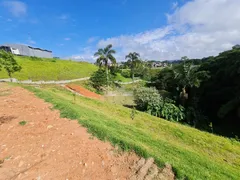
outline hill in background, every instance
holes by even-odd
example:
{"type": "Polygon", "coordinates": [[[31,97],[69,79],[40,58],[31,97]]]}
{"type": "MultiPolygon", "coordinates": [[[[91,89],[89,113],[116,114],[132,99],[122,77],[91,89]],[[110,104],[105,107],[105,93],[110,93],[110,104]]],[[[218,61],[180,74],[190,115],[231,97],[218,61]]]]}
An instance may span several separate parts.
{"type": "MultiPolygon", "coordinates": [[[[67,60],[53,59],[40,58],[32,57],[25,57],[17,56],[15,57],[19,65],[21,65],[22,69],[20,72],[17,72],[13,74],[13,78],[15,78],[19,80],[30,80],[37,81],[42,80],[46,81],[53,80],[67,80],[80,78],[92,76],[90,75],[98,69],[95,65],[85,62],[79,62],[67,60]]],[[[3,71],[0,71],[0,79],[9,78],[5,70],[1,70],[3,71]]]]}

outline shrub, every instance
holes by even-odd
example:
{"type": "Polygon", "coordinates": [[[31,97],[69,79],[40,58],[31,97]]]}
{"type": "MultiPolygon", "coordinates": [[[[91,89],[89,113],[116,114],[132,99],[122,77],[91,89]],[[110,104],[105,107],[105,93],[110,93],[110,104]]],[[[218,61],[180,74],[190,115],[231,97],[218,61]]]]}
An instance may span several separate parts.
{"type": "Polygon", "coordinates": [[[136,104],[138,109],[144,111],[146,111],[147,110],[149,106],[157,106],[162,100],[161,96],[155,88],[149,88],[143,87],[134,90],[134,100],[136,104]]]}
{"type": "Polygon", "coordinates": [[[131,78],[131,71],[128,69],[123,69],[121,73],[122,76],[126,78],[131,78]]]}
{"type": "Polygon", "coordinates": [[[90,79],[92,86],[98,90],[99,90],[103,89],[101,88],[108,85],[106,72],[105,71],[104,69],[100,69],[94,73],[93,74],[90,79]]]}
{"type": "Polygon", "coordinates": [[[155,88],[148,88],[145,87],[137,89],[134,92],[134,100],[139,110],[147,112],[150,114],[155,116],[164,118],[171,121],[181,121],[185,119],[184,108],[185,107],[179,106],[179,107],[174,104],[175,102],[172,100],[168,98],[163,98],[158,92],[155,88]]]}

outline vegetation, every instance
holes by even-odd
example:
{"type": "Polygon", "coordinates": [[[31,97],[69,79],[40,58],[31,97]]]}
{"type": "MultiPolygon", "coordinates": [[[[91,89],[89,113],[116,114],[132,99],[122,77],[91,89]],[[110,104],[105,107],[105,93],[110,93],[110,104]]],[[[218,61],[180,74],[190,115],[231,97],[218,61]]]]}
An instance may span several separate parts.
{"type": "Polygon", "coordinates": [[[38,96],[53,104],[55,108],[60,110],[62,117],[77,119],[83,125],[94,135],[103,140],[109,140],[112,144],[117,145],[126,150],[133,150],[138,154],[145,157],[154,157],[159,166],[163,166],[165,162],[172,164],[173,168],[179,179],[239,179],[240,175],[240,144],[239,142],[205,132],[202,132],[196,129],[176,123],[169,122],[142,112],[136,111],[132,121],[132,110],[124,107],[94,100],[78,96],[76,98],[75,104],[72,103],[72,93],[60,87],[42,88],[27,87],[38,96]]]}
{"type": "Polygon", "coordinates": [[[106,74],[107,84],[109,84],[109,66],[111,62],[112,67],[115,63],[116,65],[116,60],[114,56],[112,55],[116,53],[116,51],[112,49],[112,45],[111,44],[107,46],[103,49],[99,49],[98,52],[97,52],[93,55],[98,58],[97,59],[96,64],[100,67],[102,67],[102,65],[105,69],[106,74]]]}
{"type": "Polygon", "coordinates": [[[136,68],[141,65],[140,55],[138,53],[134,52],[133,53],[129,53],[125,58],[127,60],[127,64],[128,66],[131,70],[132,81],[134,82],[134,76],[136,68]]]}
{"type": "Polygon", "coordinates": [[[159,93],[155,88],[148,88],[142,87],[144,88],[139,88],[135,90],[134,95],[135,102],[139,110],[147,112],[155,116],[161,117],[171,121],[180,121],[184,119],[185,118],[184,111],[184,107],[181,106],[177,107],[172,100],[162,97],[159,93]]]}
{"type": "Polygon", "coordinates": [[[12,78],[12,74],[21,70],[21,66],[17,63],[14,57],[11,53],[6,52],[2,50],[0,52],[0,72],[2,67],[3,67],[7,73],[10,78],[12,78]]]}
{"type": "MultiPolygon", "coordinates": [[[[86,62],[79,62],[67,60],[51,59],[40,58],[32,57],[27,57],[15,56],[14,58],[17,62],[22,68],[20,72],[17,72],[12,75],[13,78],[15,78],[19,80],[28,80],[39,81],[43,80],[47,81],[56,80],[65,80],[81,78],[86,77],[90,77],[92,73],[96,71],[97,67],[96,66],[86,62]]],[[[5,70],[1,70],[3,71],[0,71],[0,79],[4,78],[8,78],[8,74],[5,70]]]]}
{"type": "Polygon", "coordinates": [[[104,86],[108,86],[109,85],[108,81],[109,81],[108,73],[105,73],[105,70],[101,69],[97,69],[99,70],[97,71],[91,76],[90,80],[93,87],[98,90],[101,91],[104,86]]]}
{"type": "Polygon", "coordinates": [[[183,122],[200,129],[237,138],[240,134],[239,128],[240,126],[240,108],[240,85],[239,81],[240,77],[239,71],[240,63],[240,49],[234,47],[232,50],[221,53],[216,57],[204,58],[200,60],[191,60],[186,57],[184,57],[180,63],[175,65],[171,68],[164,68],[159,74],[154,85],[160,92],[166,92],[168,97],[174,101],[176,106],[182,105],[185,109],[184,113],[185,117],[183,122]]]}
{"type": "Polygon", "coordinates": [[[26,121],[22,121],[18,123],[22,126],[23,126],[27,124],[27,122],[26,121]]]}

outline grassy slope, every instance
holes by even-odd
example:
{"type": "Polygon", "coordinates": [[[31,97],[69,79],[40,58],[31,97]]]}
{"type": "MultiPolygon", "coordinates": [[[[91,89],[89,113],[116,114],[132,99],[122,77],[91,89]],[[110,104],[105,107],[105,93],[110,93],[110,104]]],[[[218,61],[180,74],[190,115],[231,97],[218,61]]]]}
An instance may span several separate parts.
{"type": "Polygon", "coordinates": [[[125,149],[132,149],[140,155],[146,157],[150,156],[154,157],[157,162],[160,166],[167,162],[173,165],[175,171],[179,178],[187,177],[189,179],[240,179],[240,143],[232,140],[197,130],[180,124],[168,122],[141,112],[137,112],[134,121],[130,119],[131,110],[120,106],[114,106],[105,102],[101,102],[81,97],[77,97],[75,104],[72,103],[73,97],[71,93],[59,88],[52,88],[38,89],[31,87],[27,88],[31,90],[38,96],[53,104],[55,108],[61,110],[61,116],[73,119],[77,119],[83,125],[87,127],[89,131],[101,139],[106,139],[120,146],[125,149]]]}
{"type": "MultiPolygon", "coordinates": [[[[86,62],[78,62],[63,60],[45,59],[39,58],[35,59],[35,60],[28,57],[16,57],[17,62],[22,66],[22,68],[21,72],[17,72],[13,74],[13,77],[19,80],[26,80],[30,79],[34,81],[43,80],[62,80],[75,79],[85,77],[89,77],[93,72],[97,70],[97,67],[93,65],[86,62]]],[[[8,76],[4,69],[0,72],[0,79],[4,78],[8,78],[8,76]]]]}
{"type": "Polygon", "coordinates": [[[114,81],[126,82],[130,82],[133,80],[131,78],[127,78],[123,77],[120,73],[117,73],[115,79],[114,77],[114,81]]]}

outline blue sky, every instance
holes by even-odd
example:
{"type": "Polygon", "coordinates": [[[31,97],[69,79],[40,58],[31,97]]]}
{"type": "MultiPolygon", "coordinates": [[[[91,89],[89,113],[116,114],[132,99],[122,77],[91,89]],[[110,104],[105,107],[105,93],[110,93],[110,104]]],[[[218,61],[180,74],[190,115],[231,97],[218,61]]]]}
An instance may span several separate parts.
{"type": "Polygon", "coordinates": [[[240,38],[239,24],[240,16],[239,10],[240,4],[240,0],[172,0],[90,0],[72,1],[60,0],[56,1],[38,0],[0,0],[0,34],[1,32],[0,44],[5,43],[21,43],[52,50],[55,56],[80,60],[94,61],[93,53],[99,48],[111,43],[118,52],[116,55],[118,61],[124,60],[124,56],[131,51],[136,51],[140,53],[144,59],[156,59],[160,60],[171,59],[178,59],[182,56],[186,55],[190,57],[202,57],[210,55],[215,55],[221,51],[229,48],[233,45],[239,42],[240,38]],[[229,21],[229,13],[233,15],[229,21]]]}

